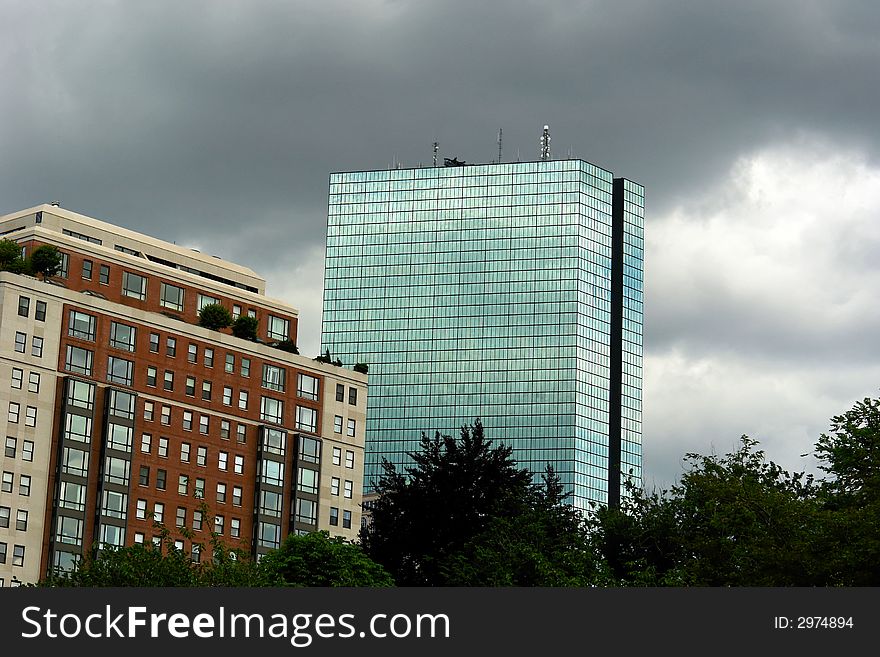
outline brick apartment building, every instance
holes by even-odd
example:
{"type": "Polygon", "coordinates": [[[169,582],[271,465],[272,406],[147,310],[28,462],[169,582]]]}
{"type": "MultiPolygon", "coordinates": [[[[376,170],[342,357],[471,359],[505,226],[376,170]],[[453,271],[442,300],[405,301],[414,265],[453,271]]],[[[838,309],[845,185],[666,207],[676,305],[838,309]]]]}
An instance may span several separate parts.
{"type": "Polygon", "coordinates": [[[62,272],[50,280],[0,271],[0,412],[7,415],[0,462],[0,586],[36,581],[53,569],[68,569],[95,544],[125,545],[158,540],[154,519],[169,527],[178,548],[201,560],[198,544],[208,544],[212,529],[230,546],[245,547],[257,556],[279,545],[288,533],[321,530],[354,539],[360,526],[367,375],[278,349],[278,343],[297,341],[297,310],[264,295],[265,281],[247,268],[46,204],[0,217],[0,237],[16,241],[27,254],[42,243],[56,246],[62,252],[62,272]],[[229,329],[211,330],[198,326],[199,309],[219,302],[235,316],[247,314],[259,320],[257,342],[234,337],[229,329]]]}

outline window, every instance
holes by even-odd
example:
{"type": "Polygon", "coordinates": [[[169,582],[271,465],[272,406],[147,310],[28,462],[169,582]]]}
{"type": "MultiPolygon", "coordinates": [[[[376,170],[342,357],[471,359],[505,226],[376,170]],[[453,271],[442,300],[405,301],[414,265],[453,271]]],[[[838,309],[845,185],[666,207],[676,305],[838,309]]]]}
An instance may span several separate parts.
{"type": "Polygon", "coordinates": [[[164,514],[164,504],[160,502],[155,502],[154,505],[153,515],[153,519],[158,522],[162,522],[164,514]]]}
{"type": "Polygon", "coordinates": [[[249,308],[247,312],[248,317],[255,318],[257,318],[257,314],[255,309],[249,308]]]}
{"type": "Polygon", "coordinates": [[[132,386],[133,376],[133,362],[125,359],[110,356],[108,357],[107,376],[108,382],[115,383],[128,386],[132,386]]]}
{"type": "Polygon", "coordinates": [[[267,335],[269,339],[271,339],[283,341],[288,339],[289,335],[289,320],[269,315],[267,325],[267,335]]]}
{"type": "Polygon", "coordinates": [[[213,348],[204,348],[204,367],[213,367],[214,353],[213,348]]]}
{"type": "Polygon", "coordinates": [[[336,507],[330,507],[329,525],[334,526],[338,526],[339,520],[339,509],[336,507]]]}
{"type": "Polygon", "coordinates": [[[186,515],[187,515],[185,507],[177,507],[176,518],[176,526],[180,528],[185,527],[187,523],[186,520],[186,515]]]}
{"type": "Polygon", "coordinates": [[[136,502],[136,519],[146,519],[147,501],[144,499],[138,499],[136,502]]]}
{"type": "Polygon", "coordinates": [[[224,371],[231,374],[234,373],[235,365],[235,356],[231,353],[227,353],[225,359],[224,371]]]}
{"type": "Polygon", "coordinates": [[[356,421],[350,418],[347,423],[347,436],[354,437],[356,432],[356,421]]]}
{"type": "Polygon", "coordinates": [[[89,453],[78,449],[64,447],[62,455],[62,472],[65,474],[70,474],[84,477],[88,475],[89,453]]]}
{"type": "Polygon", "coordinates": [[[194,494],[197,499],[204,499],[205,485],[205,480],[202,478],[196,478],[195,483],[195,489],[194,494]]]}
{"type": "Polygon", "coordinates": [[[230,522],[230,536],[234,538],[240,537],[240,525],[241,521],[237,518],[232,518],[230,522]]]}
{"type": "Polygon", "coordinates": [[[162,405],[160,420],[162,425],[169,426],[171,423],[171,407],[162,405]]]}
{"type": "Polygon", "coordinates": [[[69,272],[69,254],[61,252],[61,258],[60,269],[58,275],[59,277],[64,278],[68,278],[69,272]]]}
{"type": "Polygon", "coordinates": [[[207,446],[199,446],[197,449],[197,465],[205,468],[207,461],[207,446]]]}
{"type": "Polygon", "coordinates": [[[350,386],[349,391],[349,396],[348,401],[350,405],[357,405],[357,389],[350,386]]]}
{"type": "Polygon", "coordinates": [[[45,321],[47,309],[47,305],[46,302],[37,300],[35,308],[35,320],[40,321],[45,321]]]}
{"type": "Polygon", "coordinates": [[[15,337],[15,351],[19,353],[24,353],[26,349],[26,341],[27,335],[22,332],[16,332],[15,337]]]}
{"type": "Polygon", "coordinates": [[[316,463],[320,463],[320,442],[315,439],[302,436],[299,440],[299,459],[304,462],[316,463]]]}
{"type": "Polygon", "coordinates": [[[136,339],[136,328],[128,325],[116,322],[111,322],[110,341],[110,346],[114,348],[131,352],[135,351],[136,339]]]}
{"type": "Polygon", "coordinates": [[[94,316],[79,311],[71,310],[68,319],[68,336],[90,341],[95,341],[95,330],[96,320],[94,316]]]}
{"type": "Polygon", "coordinates": [[[262,461],[261,482],[264,483],[277,486],[282,486],[284,479],[284,464],[276,461],[264,459],[262,461]]]}
{"type": "Polygon", "coordinates": [[[140,466],[139,473],[139,486],[149,486],[149,478],[150,470],[148,466],[140,466]]]}
{"type": "Polygon", "coordinates": [[[250,359],[246,358],[241,358],[240,363],[240,375],[245,378],[248,378],[250,373],[250,359]]]}
{"type": "Polygon", "coordinates": [[[162,469],[157,469],[156,486],[157,490],[166,490],[166,480],[167,474],[166,470],[162,469]]]}
{"type": "Polygon", "coordinates": [[[305,468],[298,468],[297,479],[297,490],[304,493],[314,494],[318,494],[318,471],[305,468]]]}
{"type": "Polygon", "coordinates": [[[273,491],[263,490],[260,495],[260,505],[258,511],[260,514],[275,518],[281,518],[282,500],[282,494],[273,491]]]}
{"type": "Polygon", "coordinates": [[[0,564],[5,564],[7,560],[7,551],[8,547],[6,542],[0,542],[0,564]]]}
{"type": "Polygon", "coordinates": [[[162,282],[160,290],[160,306],[183,312],[184,300],[184,289],[168,283],[162,282]]]}
{"type": "Polygon", "coordinates": [[[261,404],[260,419],[267,422],[271,422],[277,424],[281,424],[283,415],[283,401],[267,397],[261,397],[261,404]]]}
{"type": "Polygon", "coordinates": [[[29,372],[29,380],[28,391],[32,393],[39,393],[40,385],[40,372],[29,372]]]}
{"type": "Polygon", "coordinates": [[[117,484],[125,486],[129,485],[130,461],[124,459],[108,456],[105,460],[104,481],[108,483],[117,484]]]}
{"type": "Polygon", "coordinates": [[[166,337],[166,356],[171,357],[176,357],[176,338],[172,337],[166,337]]]}
{"type": "Polygon", "coordinates": [[[197,311],[201,311],[205,306],[209,305],[220,304],[220,300],[221,299],[202,294],[197,294],[197,311]]]}
{"type": "Polygon", "coordinates": [[[108,434],[107,443],[108,448],[120,451],[130,452],[131,448],[133,429],[132,427],[110,422],[107,426],[107,430],[108,434]]]}
{"type": "Polygon", "coordinates": [[[168,450],[169,442],[167,437],[160,437],[158,443],[157,453],[159,457],[166,458],[168,457],[168,450]]]}
{"type": "Polygon", "coordinates": [[[71,406],[75,406],[87,410],[92,410],[94,405],[94,395],[95,385],[84,381],[79,381],[71,378],[68,383],[67,397],[66,403],[71,406]]]}
{"type": "Polygon", "coordinates": [[[0,492],[4,492],[11,493],[13,489],[14,477],[14,473],[5,471],[2,474],[2,486],[0,486],[0,492]]]}
{"type": "Polygon", "coordinates": [[[143,544],[144,542],[145,537],[144,533],[140,532],[135,532],[134,537],[134,543],[137,544],[143,544]]]}
{"type": "Polygon", "coordinates": [[[82,263],[82,278],[85,280],[92,280],[93,262],[90,260],[84,259],[82,263]]]}
{"type": "Polygon", "coordinates": [[[351,499],[353,494],[353,482],[349,480],[345,480],[343,487],[343,497],[351,499]]]}
{"type": "Polygon", "coordinates": [[[202,385],[202,399],[207,401],[211,401],[212,391],[212,385],[211,381],[205,380],[202,385]]]}
{"type": "Polygon", "coordinates": [[[262,441],[262,451],[273,454],[284,456],[285,452],[286,436],[286,432],[275,429],[267,428],[263,430],[262,441]]]}
{"type": "Polygon", "coordinates": [[[109,490],[104,490],[103,501],[101,512],[104,516],[115,518],[125,519],[127,514],[127,494],[125,493],[109,490]]]}
{"type": "Polygon", "coordinates": [[[147,366],[147,378],[146,382],[147,386],[152,387],[156,387],[157,383],[157,368],[152,366],[147,366]]]}
{"type": "Polygon", "coordinates": [[[34,449],[34,442],[29,440],[24,440],[22,444],[22,460],[29,462],[33,461],[34,449]]]}
{"type": "Polygon", "coordinates": [[[10,458],[15,458],[17,450],[17,438],[15,437],[7,436],[5,444],[5,457],[10,458]]]}
{"type": "Polygon", "coordinates": [[[220,438],[224,440],[229,440],[230,434],[231,425],[230,421],[225,419],[221,419],[220,424],[220,438]]]}
{"type": "Polygon", "coordinates": [[[239,394],[239,401],[238,405],[241,410],[247,410],[248,404],[248,391],[242,389],[239,394]]]}
{"type": "Polygon", "coordinates": [[[218,469],[222,471],[226,471],[228,467],[228,452],[223,451],[219,451],[218,456],[218,469]]]}
{"type": "Polygon", "coordinates": [[[64,439],[85,443],[89,443],[91,438],[92,420],[90,417],[70,413],[65,415],[65,428],[64,439]]]}
{"type": "Polygon", "coordinates": [[[140,275],[125,271],[122,280],[122,295],[141,300],[145,299],[146,293],[147,281],[146,277],[140,275]]]}
{"type": "Polygon", "coordinates": [[[238,318],[241,314],[242,310],[241,306],[237,304],[234,304],[232,308],[232,316],[233,320],[238,318]]]}
{"type": "Polygon", "coordinates": [[[178,480],[178,494],[184,496],[188,495],[189,477],[185,474],[180,474],[178,480]]]}
{"type": "Polygon", "coordinates": [[[336,415],[334,418],[334,432],[338,434],[342,434],[343,421],[343,417],[336,415]]]}
{"type": "Polygon", "coordinates": [[[10,524],[11,510],[9,507],[0,506],[0,528],[8,528],[10,524]]]}
{"type": "Polygon", "coordinates": [[[337,447],[332,447],[332,464],[335,466],[341,466],[341,448],[337,447]]]}
{"type": "Polygon", "coordinates": [[[33,356],[38,357],[42,357],[43,345],[43,337],[33,336],[32,341],[32,348],[31,352],[33,356]]]}
{"type": "Polygon", "coordinates": [[[30,495],[31,483],[31,477],[27,475],[20,475],[19,482],[19,495],[26,497],[30,495]]]}
{"type": "Polygon", "coordinates": [[[166,391],[173,391],[174,385],[174,375],[173,371],[166,370],[164,373],[163,389],[166,391]]]}
{"type": "Polygon", "coordinates": [[[318,396],[318,378],[303,374],[298,374],[297,395],[306,399],[317,400],[318,396]]]}
{"type": "Polygon", "coordinates": [[[238,506],[242,506],[242,488],[239,486],[234,486],[232,494],[232,501],[233,505],[238,506]]]}
{"type": "Polygon", "coordinates": [[[180,450],[180,461],[184,463],[189,463],[190,460],[191,446],[189,443],[181,443],[180,450]]]}
{"type": "Polygon", "coordinates": [[[220,515],[215,515],[215,533],[222,535],[224,533],[225,521],[224,516],[220,515]]]}
{"type": "Polygon", "coordinates": [[[216,498],[218,503],[226,503],[226,492],[227,488],[225,483],[218,483],[216,490],[216,498]]]}
{"type": "Polygon", "coordinates": [[[28,512],[25,510],[18,510],[17,512],[15,529],[18,531],[27,531],[28,512]]]}
{"type": "Polygon", "coordinates": [[[24,317],[29,317],[29,313],[30,301],[29,297],[19,296],[18,309],[18,315],[24,317]]]}
{"type": "Polygon", "coordinates": [[[264,363],[262,373],[262,386],[275,391],[284,392],[285,388],[285,376],[286,372],[283,368],[264,363]]]}
{"type": "Polygon", "coordinates": [[[8,423],[18,423],[20,414],[20,404],[16,402],[9,402],[8,411],[8,423]]]}
{"type": "Polygon", "coordinates": [[[105,265],[100,265],[99,270],[99,284],[104,285],[109,285],[109,277],[110,271],[109,266],[105,265]]]}
{"type": "Polygon", "coordinates": [[[185,382],[185,392],[186,396],[195,397],[195,390],[196,380],[194,376],[187,376],[185,382]]]}
{"type": "Polygon", "coordinates": [[[15,389],[22,389],[23,379],[23,370],[16,368],[12,368],[11,387],[15,389]]]}
{"type": "Polygon", "coordinates": [[[223,399],[222,403],[227,406],[230,406],[232,403],[232,399],[233,391],[232,387],[224,386],[223,391],[223,399]]]}
{"type": "Polygon", "coordinates": [[[343,528],[350,529],[352,520],[352,514],[350,510],[343,510],[343,522],[342,524],[343,528]]]}
{"type": "Polygon", "coordinates": [[[143,433],[141,440],[141,453],[150,453],[152,444],[152,438],[151,434],[143,433]]]}
{"type": "Polygon", "coordinates": [[[22,567],[24,566],[25,552],[25,546],[19,545],[14,545],[13,554],[13,558],[12,565],[22,567]]]}
{"type": "Polygon", "coordinates": [[[193,512],[193,531],[201,531],[203,526],[203,511],[197,510],[193,512]]]}
{"type": "Polygon", "coordinates": [[[134,420],[135,402],[135,395],[126,391],[110,389],[109,402],[108,406],[110,415],[127,420],[134,420]]]}
{"type": "Polygon", "coordinates": [[[311,500],[300,498],[297,500],[295,521],[313,525],[317,523],[317,503],[311,500]]]}
{"type": "Polygon", "coordinates": [[[331,495],[338,496],[340,491],[340,478],[336,477],[331,477],[331,495]]]}
{"type": "Polygon", "coordinates": [[[184,548],[184,541],[179,539],[174,541],[174,549],[177,551],[182,552],[184,548]]]}
{"type": "Polygon", "coordinates": [[[191,547],[191,559],[193,563],[200,563],[201,559],[201,547],[198,543],[193,543],[191,547]]]}
{"type": "Polygon", "coordinates": [[[234,460],[234,474],[243,474],[244,462],[244,455],[235,455],[234,460]]]}
{"type": "Polygon", "coordinates": [[[336,401],[340,402],[344,402],[345,386],[342,384],[336,384],[336,401]]]}
{"type": "Polygon", "coordinates": [[[237,424],[237,441],[240,443],[246,443],[247,435],[247,429],[246,425],[242,424],[237,424]]]}
{"type": "Polygon", "coordinates": [[[296,411],[296,420],[295,425],[297,429],[312,432],[316,432],[317,426],[317,411],[314,409],[305,407],[297,406],[296,411]]]}
{"type": "Polygon", "coordinates": [[[70,345],[67,348],[65,362],[65,369],[70,372],[91,376],[92,372],[93,351],[70,345]]]}
{"type": "Polygon", "coordinates": [[[144,401],[144,421],[152,421],[154,417],[154,403],[151,401],[144,401]]]}
{"type": "Polygon", "coordinates": [[[193,411],[183,410],[183,421],[182,426],[185,431],[191,431],[193,423],[193,411]]]}
{"type": "Polygon", "coordinates": [[[149,351],[152,353],[158,353],[159,349],[160,336],[156,333],[149,333],[149,351]]]}
{"type": "Polygon", "coordinates": [[[188,353],[187,358],[189,363],[196,363],[198,359],[198,345],[190,343],[188,346],[188,353]]]}
{"type": "Polygon", "coordinates": [[[346,450],[345,468],[350,469],[354,469],[355,456],[354,452],[350,450],[346,450]]]}

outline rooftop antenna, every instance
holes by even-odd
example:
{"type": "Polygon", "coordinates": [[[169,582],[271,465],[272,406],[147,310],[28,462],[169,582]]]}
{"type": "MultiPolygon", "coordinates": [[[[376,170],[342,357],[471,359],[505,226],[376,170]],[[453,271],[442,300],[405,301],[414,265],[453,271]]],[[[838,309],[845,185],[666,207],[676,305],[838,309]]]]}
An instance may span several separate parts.
{"type": "Polygon", "coordinates": [[[550,158],[550,143],[551,139],[549,135],[549,126],[544,124],[542,136],[540,141],[541,145],[540,159],[543,161],[548,161],[550,158]]]}
{"type": "Polygon", "coordinates": [[[498,164],[502,163],[502,130],[503,129],[499,128],[497,141],[498,147],[498,164]]]}
{"type": "Polygon", "coordinates": [[[433,166],[436,167],[437,165],[437,156],[439,148],[439,143],[435,140],[432,145],[433,151],[433,166]]]}

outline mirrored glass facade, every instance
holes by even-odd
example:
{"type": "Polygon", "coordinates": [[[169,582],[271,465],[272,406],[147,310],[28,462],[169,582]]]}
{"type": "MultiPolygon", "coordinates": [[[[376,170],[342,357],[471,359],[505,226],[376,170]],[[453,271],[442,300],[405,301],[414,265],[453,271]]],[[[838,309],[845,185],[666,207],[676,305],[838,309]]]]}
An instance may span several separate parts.
{"type": "Polygon", "coordinates": [[[330,178],[322,347],[349,366],[362,362],[370,366],[364,489],[369,490],[378,478],[383,456],[401,467],[409,464],[405,453],[416,449],[421,433],[453,433],[480,417],[491,439],[511,445],[518,464],[540,474],[551,463],[572,494],[575,506],[585,509],[590,501],[615,502],[625,475],[641,476],[641,419],[643,187],[581,160],[550,161],[335,173],[330,178]]]}

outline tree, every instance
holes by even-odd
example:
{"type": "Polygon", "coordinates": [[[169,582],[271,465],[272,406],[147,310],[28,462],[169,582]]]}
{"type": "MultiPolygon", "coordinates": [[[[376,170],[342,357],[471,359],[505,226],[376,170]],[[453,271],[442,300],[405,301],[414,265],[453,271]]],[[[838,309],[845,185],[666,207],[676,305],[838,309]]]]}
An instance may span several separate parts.
{"type": "Polygon", "coordinates": [[[291,340],[284,340],[273,344],[272,346],[276,348],[286,352],[295,354],[299,354],[299,351],[295,343],[291,340]]]}
{"type": "Polygon", "coordinates": [[[208,304],[201,308],[199,312],[199,325],[205,328],[214,330],[218,330],[229,327],[232,323],[232,316],[228,309],[220,304],[208,304]]]}
{"type": "Polygon", "coordinates": [[[353,370],[357,372],[367,374],[369,368],[367,364],[363,363],[358,363],[354,365],[353,370]]]}
{"type": "Polygon", "coordinates": [[[395,585],[391,575],[381,566],[369,558],[359,546],[340,537],[331,538],[325,530],[300,536],[292,534],[287,537],[279,549],[268,553],[259,561],[261,584],[269,586],[332,587],[389,587],[395,585]]]}
{"type": "Polygon", "coordinates": [[[561,585],[592,578],[592,562],[577,513],[563,504],[559,479],[549,470],[543,489],[534,485],[532,473],[516,466],[510,446],[492,446],[479,419],[473,425],[462,427],[459,439],[438,434],[431,440],[422,434],[419,450],[409,454],[415,464],[401,472],[387,460],[383,462],[384,472],[379,481],[370,524],[360,535],[366,553],[392,573],[398,585],[561,585]]]}
{"type": "Polygon", "coordinates": [[[62,260],[61,254],[56,247],[49,245],[42,245],[34,250],[30,258],[30,268],[35,274],[39,274],[45,279],[56,275],[60,272],[62,260]]]}
{"type": "Polygon", "coordinates": [[[815,487],[811,478],[800,473],[790,474],[766,458],[755,441],[743,436],[739,450],[720,457],[689,454],[685,457],[690,467],[670,491],[650,495],[633,489],[618,510],[602,508],[593,521],[593,539],[621,584],[656,585],[760,586],[824,585],[828,578],[822,532],[824,517],[815,497],[815,487]]]}
{"type": "Polygon", "coordinates": [[[14,241],[7,238],[2,238],[0,241],[0,270],[8,270],[13,263],[17,260],[21,260],[21,245],[14,241]]]}
{"type": "Polygon", "coordinates": [[[259,323],[256,318],[245,315],[240,315],[232,324],[232,332],[234,336],[244,339],[253,341],[257,341],[257,334],[259,323]]]}

